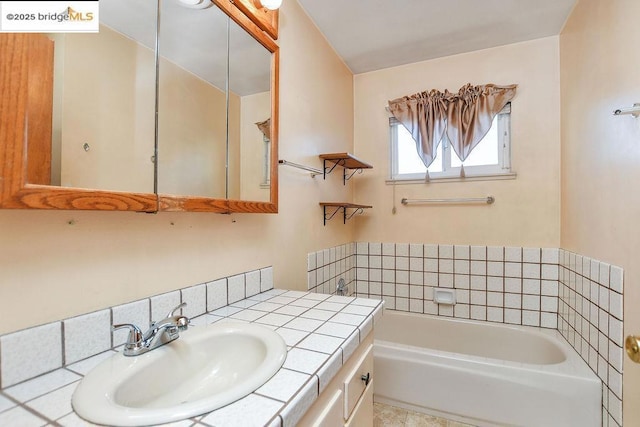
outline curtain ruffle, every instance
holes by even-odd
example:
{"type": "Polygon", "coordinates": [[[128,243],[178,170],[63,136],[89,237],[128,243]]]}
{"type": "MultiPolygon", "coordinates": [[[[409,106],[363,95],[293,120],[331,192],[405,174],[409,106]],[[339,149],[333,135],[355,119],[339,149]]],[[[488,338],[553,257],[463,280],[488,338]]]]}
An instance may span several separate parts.
{"type": "Polygon", "coordinates": [[[460,159],[464,161],[490,129],[493,119],[515,95],[517,85],[499,86],[492,84],[474,86],[468,83],[456,93],[434,90],[426,91],[389,101],[389,110],[400,123],[409,131],[416,143],[417,151],[425,166],[429,167],[435,158],[435,154],[445,132],[454,150],[460,159]]]}

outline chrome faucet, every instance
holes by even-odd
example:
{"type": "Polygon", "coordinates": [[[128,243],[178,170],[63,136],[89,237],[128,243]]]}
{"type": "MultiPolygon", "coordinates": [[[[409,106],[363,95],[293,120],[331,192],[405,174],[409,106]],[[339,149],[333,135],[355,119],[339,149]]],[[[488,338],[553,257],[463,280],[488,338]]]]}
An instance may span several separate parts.
{"type": "Polygon", "coordinates": [[[138,326],[131,324],[121,324],[113,325],[112,330],[127,328],[129,329],[129,334],[122,353],[126,356],[135,356],[143,354],[172,341],[179,337],[179,332],[187,329],[190,321],[186,316],[178,315],[174,313],[188,304],[182,303],[170,311],[165,318],[157,322],[151,322],[149,329],[144,334],[138,326]]]}

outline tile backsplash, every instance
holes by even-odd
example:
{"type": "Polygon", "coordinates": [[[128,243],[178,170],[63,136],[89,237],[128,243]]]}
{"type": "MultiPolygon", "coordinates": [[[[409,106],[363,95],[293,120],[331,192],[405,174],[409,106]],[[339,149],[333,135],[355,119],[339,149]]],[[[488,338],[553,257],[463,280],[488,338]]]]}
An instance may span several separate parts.
{"type": "Polygon", "coordinates": [[[343,275],[357,296],[384,299],[386,308],[395,310],[522,325],[537,326],[556,329],[558,324],[558,262],[559,250],[551,248],[536,248],[448,245],[377,243],[357,242],[351,251],[339,248],[349,248],[349,244],[309,254],[309,290],[324,293],[334,293],[338,278],[343,275]],[[433,293],[435,288],[446,288],[455,291],[456,305],[441,305],[434,303],[433,293]],[[345,254],[346,258],[333,257],[332,253],[345,254]]]}
{"type": "Polygon", "coordinates": [[[121,305],[27,329],[0,336],[0,389],[6,388],[77,362],[121,345],[126,341],[127,332],[122,330],[111,332],[111,325],[121,323],[133,323],[145,329],[151,321],[163,318],[171,309],[183,302],[188,302],[182,313],[191,318],[216,310],[245,298],[253,296],[273,288],[273,279],[272,266],[228,277],[135,301],[121,305]]]}
{"type": "Polygon", "coordinates": [[[602,399],[602,426],[622,426],[623,328],[623,269],[557,248],[544,248],[357,242],[308,254],[308,289],[314,292],[335,294],[338,279],[343,276],[349,285],[349,291],[357,296],[383,299],[387,309],[475,320],[557,329],[603,382],[602,399]],[[449,289],[455,293],[456,305],[435,304],[433,296],[435,289],[449,289]]]}

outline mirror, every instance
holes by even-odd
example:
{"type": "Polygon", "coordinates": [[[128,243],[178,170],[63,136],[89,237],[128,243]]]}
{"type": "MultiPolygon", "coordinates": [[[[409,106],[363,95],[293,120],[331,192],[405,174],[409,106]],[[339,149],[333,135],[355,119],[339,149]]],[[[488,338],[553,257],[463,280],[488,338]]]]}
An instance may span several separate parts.
{"type": "Polygon", "coordinates": [[[271,53],[258,43],[235,22],[231,22],[229,34],[229,45],[231,54],[229,61],[230,120],[229,141],[229,198],[245,200],[270,201],[271,117],[271,53]],[[238,116],[238,122],[230,119],[238,116]]]}
{"type": "Polygon", "coordinates": [[[169,79],[160,60],[160,83],[158,185],[162,210],[175,210],[229,212],[277,212],[277,115],[278,79],[278,46],[231,3],[220,0],[213,0],[219,8],[192,10],[163,1],[160,36],[160,54],[187,71],[187,79],[169,79]],[[167,113],[162,107],[169,108],[181,101],[185,103],[178,113],[167,113]],[[177,114],[176,123],[183,125],[170,130],[168,114],[177,114]],[[220,105],[222,92],[225,96],[224,110],[220,105]],[[174,96],[172,101],[164,97],[174,96]]]}
{"type": "MultiPolygon", "coordinates": [[[[53,105],[50,180],[42,179],[37,182],[30,178],[27,183],[128,192],[154,193],[154,148],[155,74],[153,42],[155,38],[155,5],[151,2],[134,1],[136,21],[127,21],[131,17],[123,2],[108,0],[101,3],[101,19],[100,32],[96,34],[60,33],[48,35],[54,42],[53,89],[53,105]]],[[[32,169],[32,158],[27,158],[28,164],[32,169]]],[[[28,145],[36,143],[30,139],[28,145]]]]}
{"type": "Polygon", "coordinates": [[[229,1],[216,0],[210,8],[195,10],[178,5],[179,0],[163,0],[159,36],[159,55],[156,60],[156,3],[143,0],[102,0],[101,5],[101,26],[99,34],[54,34],[48,55],[54,58],[55,79],[49,86],[53,100],[40,95],[47,91],[41,77],[51,74],[47,57],[29,43],[39,35],[1,35],[0,48],[8,59],[15,49],[25,53],[24,68],[29,71],[0,83],[0,89],[27,106],[12,115],[1,118],[5,129],[15,129],[7,146],[0,149],[0,155],[16,155],[2,171],[4,181],[0,189],[0,207],[28,207],[62,209],[108,209],[145,211],[176,210],[222,212],[277,212],[277,94],[278,47],[229,1]],[[18,134],[26,127],[27,136],[18,134]],[[19,85],[24,77],[26,89],[19,85]]]}
{"type": "Polygon", "coordinates": [[[230,97],[227,109],[228,31],[230,18],[216,6],[203,9],[195,9],[184,7],[176,0],[161,1],[161,21],[159,39],[158,172],[158,192],[162,194],[181,195],[223,199],[228,197],[227,162],[227,125],[232,126],[239,120],[235,114],[235,100],[230,97]]]}
{"type": "Polygon", "coordinates": [[[271,134],[269,126],[257,124],[270,122],[272,101],[271,84],[272,53],[242,27],[218,8],[191,9],[180,6],[176,0],[162,2],[160,34],[160,77],[158,184],[159,194],[168,195],[271,202],[271,134]]]}

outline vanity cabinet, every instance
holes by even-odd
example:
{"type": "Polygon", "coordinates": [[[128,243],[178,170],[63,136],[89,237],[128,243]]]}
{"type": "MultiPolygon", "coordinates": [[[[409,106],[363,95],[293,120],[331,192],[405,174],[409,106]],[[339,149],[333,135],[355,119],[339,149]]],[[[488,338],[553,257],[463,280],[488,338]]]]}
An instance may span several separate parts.
{"type": "Polygon", "coordinates": [[[373,393],[374,389],[373,360],[373,334],[371,331],[326,387],[312,406],[299,423],[302,426],[315,426],[320,427],[329,426],[368,427],[373,425],[373,393]]]}

